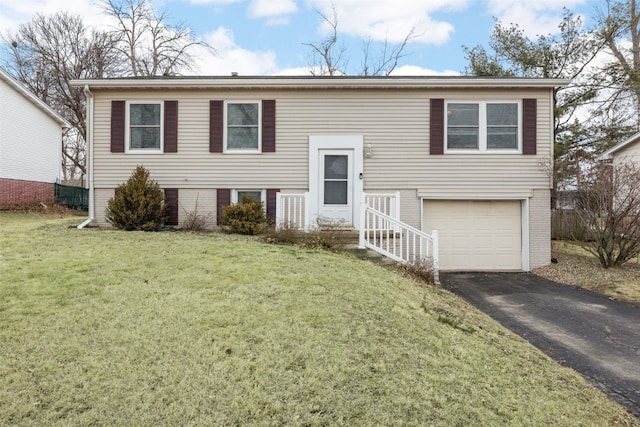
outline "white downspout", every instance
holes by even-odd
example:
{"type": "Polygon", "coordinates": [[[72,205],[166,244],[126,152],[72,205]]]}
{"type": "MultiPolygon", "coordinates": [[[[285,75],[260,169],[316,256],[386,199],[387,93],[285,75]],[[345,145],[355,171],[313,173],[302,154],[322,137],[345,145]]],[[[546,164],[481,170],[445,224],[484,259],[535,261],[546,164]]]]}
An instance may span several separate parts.
{"type": "Polygon", "coordinates": [[[93,133],[94,117],[94,98],[89,88],[89,85],[85,85],[84,89],[84,93],[86,97],[87,105],[86,103],[87,127],[87,148],[88,152],[86,158],[87,158],[88,178],[89,195],[88,212],[89,217],[76,227],[82,229],[95,220],[94,185],[93,161],[94,141],[93,133]]]}

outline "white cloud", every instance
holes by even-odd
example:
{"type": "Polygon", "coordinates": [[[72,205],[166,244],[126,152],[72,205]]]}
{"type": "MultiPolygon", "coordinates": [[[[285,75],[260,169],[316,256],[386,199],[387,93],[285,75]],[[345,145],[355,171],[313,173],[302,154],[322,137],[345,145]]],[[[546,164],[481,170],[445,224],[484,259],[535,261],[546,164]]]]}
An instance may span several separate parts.
{"type": "Polygon", "coordinates": [[[1,7],[2,12],[0,15],[0,28],[11,33],[16,32],[20,24],[29,23],[35,14],[40,13],[47,15],[53,14],[58,12],[65,11],[73,15],[81,15],[86,26],[98,25],[102,24],[105,19],[101,9],[94,1],[88,0],[74,0],[72,6],[68,0],[27,0],[11,1],[3,0],[1,7]]]}
{"type": "Polygon", "coordinates": [[[245,0],[188,0],[190,3],[200,5],[224,5],[241,2],[245,0]]]}
{"type": "Polygon", "coordinates": [[[291,0],[252,0],[247,9],[248,13],[251,18],[262,18],[266,17],[269,18],[292,14],[297,11],[297,7],[295,1],[291,0]]]}
{"type": "MultiPolygon", "coordinates": [[[[457,76],[461,74],[457,71],[447,70],[438,71],[414,65],[405,65],[396,68],[391,74],[393,76],[457,76]]],[[[300,67],[296,68],[283,69],[273,74],[277,76],[311,76],[310,69],[309,67],[300,67]]]]}
{"type": "Polygon", "coordinates": [[[229,75],[233,72],[237,72],[241,75],[268,75],[276,72],[276,56],[274,52],[268,51],[251,51],[238,47],[234,40],[234,36],[232,31],[223,27],[219,27],[218,29],[204,36],[204,40],[216,50],[214,54],[200,47],[192,53],[197,62],[195,73],[205,75],[229,75]]]}
{"type": "Polygon", "coordinates": [[[460,72],[451,70],[438,71],[417,66],[413,65],[406,65],[395,68],[391,75],[394,76],[456,76],[460,75],[460,72]]]}
{"type": "MultiPolygon", "coordinates": [[[[401,6],[397,2],[386,0],[309,0],[309,4],[328,17],[332,16],[332,4],[335,5],[338,18],[338,28],[340,32],[353,36],[364,38],[370,38],[375,41],[388,41],[394,43],[402,41],[411,28],[415,28],[416,37],[413,41],[435,44],[443,44],[447,42],[454,30],[452,23],[434,20],[431,16],[436,11],[463,9],[468,6],[471,0],[402,0],[401,6]]],[[[320,27],[320,31],[324,34],[331,28],[324,22],[320,27]]]]}
{"type": "MultiPolygon", "coordinates": [[[[295,0],[251,0],[247,6],[247,15],[252,19],[268,18],[267,25],[284,25],[288,23],[288,16],[294,13],[298,10],[295,0]]],[[[198,5],[204,5],[221,6],[234,3],[243,3],[248,0],[186,0],[191,3],[198,5]]]]}
{"type": "Polygon", "coordinates": [[[274,73],[273,74],[273,75],[278,76],[311,76],[309,67],[298,67],[296,68],[289,68],[278,71],[274,73]]]}
{"type": "Polygon", "coordinates": [[[557,0],[545,0],[525,1],[503,0],[489,0],[488,5],[488,11],[492,14],[505,25],[516,24],[524,31],[525,35],[532,37],[539,35],[553,34],[559,31],[558,26],[562,19],[563,7],[570,9],[585,2],[585,0],[565,0],[561,2],[557,0]]]}

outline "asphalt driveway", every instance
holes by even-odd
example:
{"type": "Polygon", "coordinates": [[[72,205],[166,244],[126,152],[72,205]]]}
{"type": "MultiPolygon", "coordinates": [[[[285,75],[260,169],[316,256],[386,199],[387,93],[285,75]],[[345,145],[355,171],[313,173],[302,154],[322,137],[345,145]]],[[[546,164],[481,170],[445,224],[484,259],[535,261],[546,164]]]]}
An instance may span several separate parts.
{"type": "Polygon", "coordinates": [[[559,284],[528,273],[442,273],[441,278],[443,286],[466,300],[533,344],[558,362],[579,372],[590,382],[627,408],[640,419],[640,306],[618,301],[576,287],[559,284]]]}

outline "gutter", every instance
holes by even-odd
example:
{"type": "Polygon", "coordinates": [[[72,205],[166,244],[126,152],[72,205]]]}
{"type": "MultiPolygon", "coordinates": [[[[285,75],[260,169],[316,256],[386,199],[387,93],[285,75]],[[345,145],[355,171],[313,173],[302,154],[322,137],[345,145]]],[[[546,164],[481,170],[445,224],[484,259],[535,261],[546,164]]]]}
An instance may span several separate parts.
{"type": "Polygon", "coordinates": [[[87,147],[88,151],[87,156],[88,162],[87,166],[88,170],[88,185],[89,189],[88,212],[89,217],[76,227],[81,230],[95,220],[94,186],[93,158],[94,144],[93,131],[94,121],[93,117],[94,109],[94,98],[89,88],[89,84],[86,84],[83,91],[86,97],[87,135],[87,147]]]}
{"type": "Polygon", "coordinates": [[[386,77],[314,77],[303,76],[283,77],[268,76],[224,77],[216,76],[210,77],[189,76],[191,77],[132,78],[98,79],[92,80],[82,79],[70,81],[72,86],[81,86],[91,84],[94,90],[115,89],[216,89],[220,90],[227,89],[352,89],[432,89],[473,88],[491,89],[502,88],[554,88],[568,85],[571,80],[565,79],[518,78],[441,77],[408,76],[386,77]]]}

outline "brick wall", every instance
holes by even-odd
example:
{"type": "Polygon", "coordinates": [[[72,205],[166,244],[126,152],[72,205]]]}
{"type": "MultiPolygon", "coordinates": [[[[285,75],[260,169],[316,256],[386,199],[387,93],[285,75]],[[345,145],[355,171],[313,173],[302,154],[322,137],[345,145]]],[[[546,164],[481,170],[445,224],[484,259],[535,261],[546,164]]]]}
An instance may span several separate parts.
{"type": "Polygon", "coordinates": [[[26,207],[36,205],[43,203],[49,206],[54,203],[54,185],[51,183],[8,179],[0,178],[0,208],[26,207]]]}

